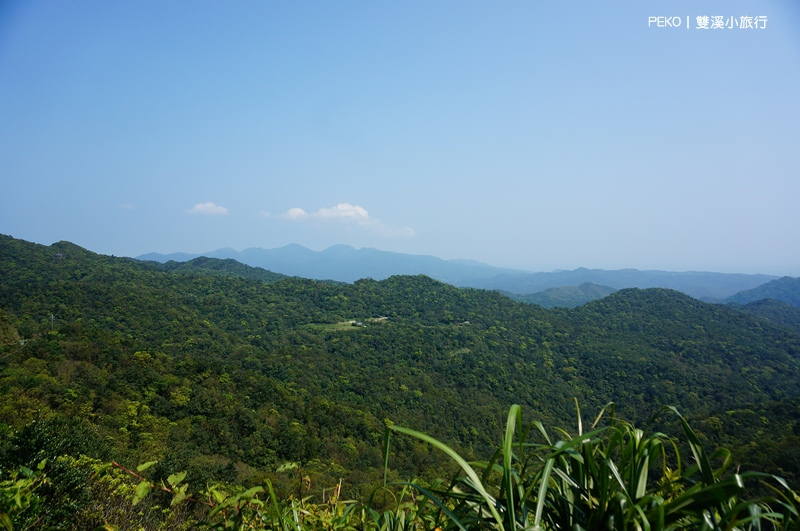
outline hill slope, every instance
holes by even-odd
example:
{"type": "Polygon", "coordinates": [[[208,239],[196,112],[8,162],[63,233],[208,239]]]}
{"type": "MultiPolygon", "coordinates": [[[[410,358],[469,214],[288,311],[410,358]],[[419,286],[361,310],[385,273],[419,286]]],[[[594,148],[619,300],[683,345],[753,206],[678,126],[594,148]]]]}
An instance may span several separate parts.
{"type": "Polygon", "coordinates": [[[523,295],[506,292],[501,292],[514,300],[531,304],[536,304],[546,308],[563,307],[570,308],[580,306],[589,302],[609,295],[618,290],[605,286],[601,286],[590,283],[585,283],[578,286],[567,286],[556,288],[550,288],[538,293],[523,295]]]}
{"type": "Polygon", "coordinates": [[[731,302],[741,304],[745,304],[764,299],[772,299],[784,302],[792,305],[796,307],[800,307],[800,278],[787,277],[783,277],[763,284],[755,288],[738,293],[728,298],[725,302],[731,302]]]}
{"type": "Polygon", "coordinates": [[[287,276],[260,268],[248,266],[232,259],[220,259],[204,257],[201,256],[184,262],[170,261],[163,264],[162,269],[166,271],[188,274],[204,274],[220,276],[229,276],[262,281],[265,282],[274,282],[287,276]]]}
{"type": "Polygon", "coordinates": [[[734,303],[729,303],[730,306],[767,320],[773,323],[781,325],[800,333],[800,308],[785,302],[772,299],[761,299],[742,305],[734,303]]]}

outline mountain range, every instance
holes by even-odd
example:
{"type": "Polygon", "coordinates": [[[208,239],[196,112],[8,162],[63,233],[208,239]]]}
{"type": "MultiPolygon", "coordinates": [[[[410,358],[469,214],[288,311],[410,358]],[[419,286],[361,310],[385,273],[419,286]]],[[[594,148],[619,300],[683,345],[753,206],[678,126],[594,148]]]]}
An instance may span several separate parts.
{"type": "Polygon", "coordinates": [[[330,280],[350,282],[366,278],[381,280],[394,275],[411,274],[422,274],[444,282],[459,286],[468,286],[483,279],[505,274],[513,275],[526,273],[522,271],[495,267],[475,261],[467,260],[444,260],[433,256],[398,253],[366,248],[357,249],[346,245],[334,245],[322,251],[314,251],[297,244],[289,245],[274,249],[250,248],[239,251],[229,248],[224,248],[200,254],[180,253],[165,254],[153,253],[138,256],[137,259],[161,262],[173,261],[184,262],[200,256],[236,260],[241,263],[287,275],[319,280],[330,280]]]}
{"type": "Polygon", "coordinates": [[[368,248],[356,249],[346,245],[336,245],[319,252],[295,244],[273,249],[251,248],[240,251],[228,248],[198,254],[182,253],[163,254],[149,253],[136,258],[164,263],[169,261],[184,262],[200,256],[234,260],[252,266],[287,275],[313,279],[352,282],[365,278],[380,280],[395,275],[424,275],[455,286],[503,291],[521,295],[538,293],[551,288],[559,288],[590,283],[612,289],[661,287],[676,290],[708,302],[719,302],[742,291],[756,288],[779,277],[762,274],[734,274],[707,272],[640,271],[635,269],[607,270],[579,268],[571,271],[533,272],[495,267],[472,260],[445,260],[432,256],[397,253],[368,248]]]}

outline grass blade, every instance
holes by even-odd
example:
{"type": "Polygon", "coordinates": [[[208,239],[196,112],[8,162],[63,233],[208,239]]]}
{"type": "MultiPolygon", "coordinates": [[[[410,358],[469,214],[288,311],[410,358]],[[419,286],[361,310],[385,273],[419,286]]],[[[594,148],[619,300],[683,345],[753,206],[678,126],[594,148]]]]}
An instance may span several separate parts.
{"type": "Polygon", "coordinates": [[[456,452],[452,448],[430,436],[417,431],[399,426],[390,426],[390,429],[419,439],[430,444],[436,448],[442,451],[457,463],[471,481],[475,489],[485,501],[488,508],[496,522],[497,529],[504,531],[503,521],[496,508],[495,503],[491,495],[487,492],[474,469],[456,452]]]}

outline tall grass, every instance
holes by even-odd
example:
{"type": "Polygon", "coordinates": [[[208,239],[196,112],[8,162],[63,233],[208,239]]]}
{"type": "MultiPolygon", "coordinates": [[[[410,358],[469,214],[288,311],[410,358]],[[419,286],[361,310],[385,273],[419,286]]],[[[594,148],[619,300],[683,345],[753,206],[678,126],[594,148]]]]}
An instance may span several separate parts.
{"type": "MultiPolygon", "coordinates": [[[[137,472],[105,464],[98,471],[125,473],[139,480],[133,499],[138,504],[151,490],[172,496],[171,505],[193,503],[205,513],[196,523],[203,529],[303,531],[307,530],[415,531],[482,530],[520,531],[555,530],[669,530],[800,529],[800,498],[781,478],[764,473],[731,471],[731,453],[723,448],[709,454],[684,417],[674,408],[663,409],[679,422],[683,436],[676,440],[660,432],[649,433],[615,416],[613,404],[602,409],[585,431],[576,401],[577,425],[574,433],[559,429],[549,432],[539,421],[524,423],[519,405],[510,407],[500,447],[485,461],[468,461],[442,441],[402,426],[387,425],[384,468],[388,471],[392,436],[412,436],[445,453],[458,468],[452,479],[425,485],[415,482],[388,484],[385,473],[383,486],[366,502],[339,499],[341,485],[321,504],[301,495],[280,502],[269,480],[262,486],[231,491],[215,485],[193,496],[187,496],[184,473],[170,475],[167,484],[155,484],[141,475],[152,463],[140,466],[137,472]],[[753,485],[771,495],[751,496],[753,485]]],[[[118,529],[106,520],[104,529],[118,529]]]]}
{"type": "Polygon", "coordinates": [[[554,530],[630,529],[647,530],[700,529],[718,530],[739,529],[800,529],[798,510],[799,498],[780,477],[756,472],[729,472],[731,453],[723,448],[709,455],[691,427],[675,408],[664,409],[678,418],[692,459],[687,462],[675,440],[660,432],[648,434],[629,423],[615,417],[613,404],[602,409],[585,433],[577,404],[578,422],[575,434],[558,429],[554,438],[539,421],[523,424],[521,409],[517,404],[510,408],[501,446],[488,461],[468,462],[447,445],[425,434],[399,426],[388,426],[391,431],[420,439],[448,455],[459,466],[459,472],[445,488],[427,488],[417,484],[411,485],[440,510],[435,524],[445,529],[554,530]],[[747,498],[747,485],[756,482],[767,485],[774,495],[747,498]]]}

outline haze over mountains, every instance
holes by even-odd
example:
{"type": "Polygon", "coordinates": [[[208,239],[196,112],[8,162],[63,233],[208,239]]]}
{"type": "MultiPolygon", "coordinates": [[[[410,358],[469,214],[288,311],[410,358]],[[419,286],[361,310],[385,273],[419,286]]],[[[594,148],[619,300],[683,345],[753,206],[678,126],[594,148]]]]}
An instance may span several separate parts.
{"type": "Polygon", "coordinates": [[[199,254],[180,253],[164,254],[152,253],[136,257],[141,260],[166,261],[185,261],[201,256],[216,258],[229,258],[254,267],[259,267],[286,275],[321,280],[331,280],[351,282],[364,278],[379,280],[395,275],[408,274],[424,274],[438,280],[456,285],[468,286],[483,279],[505,274],[514,275],[526,274],[522,271],[495,267],[469,260],[445,260],[432,256],[403,254],[368,248],[357,249],[346,245],[336,245],[321,251],[314,251],[297,244],[293,244],[274,249],[250,248],[241,251],[225,248],[199,254]]]}
{"type": "Polygon", "coordinates": [[[719,302],[744,290],[751,290],[779,277],[760,274],[735,274],[704,272],[640,271],[633,268],[613,271],[581,268],[570,271],[532,272],[496,267],[470,260],[445,260],[435,257],[390,252],[369,248],[356,249],[346,245],[336,245],[321,251],[315,251],[296,244],[274,249],[251,248],[240,251],[225,248],[199,254],[179,253],[165,254],[153,253],[137,256],[141,260],[150,260],[164,263],[171,260],[181,262],[201,256],[236,260],[248,265],[287,275],[314,279],[353,282],[364,277],[379,280],[395,275],[410,275],[423,274],[440,281],[457,286],[504,291],[514,294],[534,294],[553,288],[582,285],[588,283],[612,289],[661,287],[677,290],[702,300],[719,302]]]}

